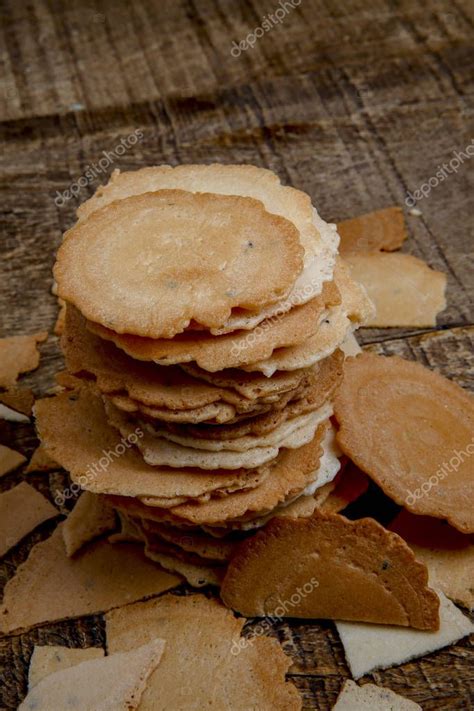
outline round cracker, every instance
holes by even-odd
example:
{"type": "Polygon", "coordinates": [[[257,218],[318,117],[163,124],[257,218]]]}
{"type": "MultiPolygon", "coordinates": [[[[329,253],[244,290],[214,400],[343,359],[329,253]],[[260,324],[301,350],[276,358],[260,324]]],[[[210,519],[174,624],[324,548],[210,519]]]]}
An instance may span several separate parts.
{"type": "Polygon", "coordinates": [[[218,327],[226,321],[235,307],[254,309],[270,304],[287,295],[302,269],[303,252],[296,227],[285,218],[266,212],[262,203],[254,199],[174,190],[164,190],[134,196],[108,205],[68,231],[58,253],[54,271],[60,297],[76,305],[87,318],[120,333],[130,333],[149,338],[171,338],[185,329],[192,320],[207,327],[218,327]]]}
{"type": "Polygon", "coordinates": [[[388,496],[414,513],[445,519],[464,533],[474,532],[474,469],[471,458],[474,451],[474,398],[457,385],[416,363],[397,357],[382,357],[368,352],[346,360],[344,381],[335,399],[335,414],[340,426],[338,441],[343,451],[382,488],[388,496]]]}
{"type": "Polygon", "coordinates": [[[195,361],[202,369],[213,372],[229,368],[238,368],[269,357],[275,349],[301,343],[315,333],[326,311],[326,302],[337,299],[334,284],[329,283],[324,285],[321,295],[301,306],[296,307],[284,314],[265,321],[252,331],[239,331],[221,336],[213,336],[207,332],[187,332],[172,339],[157,339],[119,333],[96,322],[88,321],[87,326],[92,332],[105,339],[113,342],[133,358],[144,361],[153,361],[160,365],[171,365],[195,361]]]}

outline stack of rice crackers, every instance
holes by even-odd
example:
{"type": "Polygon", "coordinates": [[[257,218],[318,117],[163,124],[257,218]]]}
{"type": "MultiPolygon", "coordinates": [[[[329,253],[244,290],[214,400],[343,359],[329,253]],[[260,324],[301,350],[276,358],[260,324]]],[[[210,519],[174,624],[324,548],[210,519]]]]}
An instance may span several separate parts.
{"type": "Polygon", "coordinates": [[[198,165],[148,168],[115,176],[79,209],[79,222],[68,232],[58,253],[55,271],[59,295],[68,304],[62,342],[67,371],[59,381],[69,389],[36,405],[37,427],[47,450],[82,488],[106,498],[121,515],[124,534],[143,540],[146,555],[169,570],[182,574],[194,586],[220,584],[235,547],[276,515],[305,518],[324,505],[340,478],[340,456],[331,419],[335,395],[342,379],[345,340],[373,311],[365,290],[353,281],[339,257],[337,227],[322,221],[305,193],[282,185],[274,173],[251,166],[198,165]]]}

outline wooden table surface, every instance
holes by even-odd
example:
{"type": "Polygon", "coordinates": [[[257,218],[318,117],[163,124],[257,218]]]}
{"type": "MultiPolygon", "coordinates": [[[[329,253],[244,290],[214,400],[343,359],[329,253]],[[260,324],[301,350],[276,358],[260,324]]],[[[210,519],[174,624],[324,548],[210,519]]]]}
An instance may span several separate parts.
{"type": "MultiPolygon", "coordinates": [[[[112,1],[3,0],[2,4],[1,57],[3,68],[0,88],[2,211],[0,302],[1,336],[52,330],[57,310],[51,287],[51,266],[63,231],[73,224],[75,210],[117,166],[124,170],[160,163],[213,162],[248,162],[274,169],[284,181],[309,192],[325,220],[339,220],[394,204],[405,208],[410,237],[404,249],[448,275],[448,308],[440,315],[438,330],[363,330],[359,338],[379,353],[397,353],[435,368],[464,387],[473,389],[473,271],[472,165],[465,149],[473,142],[473,0],[300,0],[299,4],[273,0],[160,0],[112,1]],[[453,169],[416,204],[419,214],[410,214],[404,198],[434,177],[444,162],[453,169]],[[138,128],[142,135],[133,146],[129,138],[138,128]],[[69,199],[62,194],[71,188],[79,194],[69,199]]],[[[305,709],[330,709],[349,670],[333,623],[275,623],[273,630],[293,659],[291,676],[303,695],[305,709]]],[[[423,709],[467,709],[473,707],[472,642],[465,641],[418,661],[373,674],[370,678],[420,703],[423,709]]],[[[61,643],[73,646],[103,645],[104,621],[98,616],[44,627],[0,641],[1,672],[0,709],[14,709],[25,693],[27,668],[33,643],[61,643]]],[[[26,379],[39,395],[51,386],[61,360],[55,336],[43,345],[41,368],[26,379]]],[[[39,528],[5,557],[1,569],[2,586],[35,542],[48,536],[56,521],[39,528]]],[[[32,427],[0,423],[0,441],[30,453],[36,444],[32,427]]],[[[65,477],[62,473],[30,475],[28,481],[46,494],[65,477]]],[[[25,476],[21,472],[4,477],[0,485],[3,491],[25,476]]]]}

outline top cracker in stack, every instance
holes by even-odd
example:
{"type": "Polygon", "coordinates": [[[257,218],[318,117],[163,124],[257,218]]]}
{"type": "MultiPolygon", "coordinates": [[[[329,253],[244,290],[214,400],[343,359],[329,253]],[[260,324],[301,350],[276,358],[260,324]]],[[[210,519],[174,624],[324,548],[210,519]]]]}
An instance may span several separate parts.
{"type": "Polygon", "coordinates": [[[339,238],[335,226],[322,221],[305,193],[282,185],[274,173],[251,166],[196,165],[173,168],[166,166],[113,175],[110,182],[79,208],[79,221],[66,235],[55,268],[59,296],[68,303],[62,343],[69,375],[62,381],[73,389],[37,404],[38,429],[46,448],[83,488],[108,497],[122,515],[128,534],[145,541],[147,553],[165,567],[181,572],[192,584],[218,583],[237,541],[276,515],[309,516],[330,493],[340,466],[331,424],[332,402],[342,376],[344,339],[371,314],[371,305],[363,289],[351,279],[337,252],[339,238]],[[106,468],[92,468],[106,452],[113,452],[106,468]]]}

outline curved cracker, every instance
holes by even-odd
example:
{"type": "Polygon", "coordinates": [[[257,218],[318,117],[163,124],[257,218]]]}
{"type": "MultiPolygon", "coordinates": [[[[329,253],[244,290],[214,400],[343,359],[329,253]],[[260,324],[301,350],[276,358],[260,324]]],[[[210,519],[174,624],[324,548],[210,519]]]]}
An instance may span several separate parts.
{"type": "Polygon", "coordinates": [[[323,514],[316,512],[310,519],[274,518],[264,530],[242,543],[229,565],[221,590],[221,596],[226,605],[249,617],[271,615],[305,618],[324,618],[390,624],[435,630],[439,624],[437,595],[427,587],[428,577],[426,567],[416,561],[413,553],[401,538],[389,532],[371,518],[351,521],[337,514],[323,514]]]}
{"type": "Polygon", "coordinates": [[[368,352],[346,360],[344,380],[335,399],[335,414],[340,426],[338,441],[343,451],[382,488],[388,496],[414,513],[446,519],[456,528],[466,533],[474,531],[474,468],[471,460],[474,449],[474,398],[454,383],[416,363],[395,356],[386,358],[368,352]]]}

